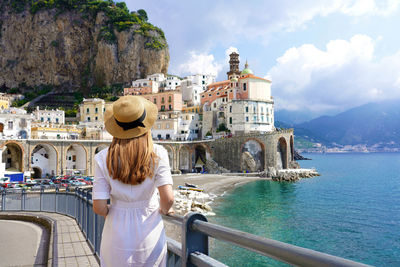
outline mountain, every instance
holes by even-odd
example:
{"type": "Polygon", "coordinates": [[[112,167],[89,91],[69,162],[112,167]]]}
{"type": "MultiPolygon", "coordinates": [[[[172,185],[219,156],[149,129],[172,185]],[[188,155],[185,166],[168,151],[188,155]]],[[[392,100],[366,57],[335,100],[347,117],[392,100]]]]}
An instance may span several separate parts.
{"type": "Polygon", "coordinates": [[[13,88],[32,87],[43,85],[57,87],[59,92],[89,90],[93,86],[99,87],[130,83],[133,79],[144,78],[147,74],[158,73],[167,73],[169,58],[168,46],[163,31],[147,22],[147,15],[145,11],[130,12],[123,2],[114,3],[113,1],[69,0],[36,1],[24,0],[1,0],[0,5],[0,60],[1,64],[0,85],[3,91],[13,88]]]}
{"type": "Polygon", "coordinates": [[[313,112],[304,110],[305,111],[292,111],[284,109],[280,109],[275,111],[275,120],[280,122],[284,122],[286,124],[299,124],[313,119],[318,117],[318,114],[313,112]]]}
{"type": "Polygon", "coordinates": [[[338,144],[343,145],[355,145],[359,144],[372,145],[380,143],[399,143],[400,137],[400,100],[392,100],[376,103],[369,103],[346,111],[334,116],[323,116],[310,121],[294,125],[296,136],[322,143],[326,145],[338,144]]]}

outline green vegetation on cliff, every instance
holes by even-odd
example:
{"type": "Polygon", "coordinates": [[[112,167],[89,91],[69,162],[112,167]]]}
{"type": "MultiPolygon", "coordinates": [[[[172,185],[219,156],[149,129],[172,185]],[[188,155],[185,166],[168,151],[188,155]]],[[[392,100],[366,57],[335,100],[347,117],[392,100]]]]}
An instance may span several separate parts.
{"type": "Polygon", "coordinates": [[[99,39],[111,44],[116,42],[114,31],[115,30],[119,32],[130,29],[134,27],[134,32],[149,38],[147,39],[146,48],[153,49],[162,49],[166,47],[167,43],[163,31],[159,28],[149,23],[147,14],[145,10],[141,9],[136,12],[130,12],[125,3],[121,2],[116,3],[111,0],[100,0],[96,1],[86,0],[8,0],[13,11],[17,13],[21,13],[28,8],[32,14],[35,14],[41,10],[46,9],[57,9],[56,17],[64,12],[75,10],[83,14],[83,17],[90,18],[88,17],[95,18],[99,12],[103,12],[107,16],[106,26],[102,27],[101,31],[98,37],[99,39]],[[152,32],[156,33],[158,34],[152,34],[152,32]]]}

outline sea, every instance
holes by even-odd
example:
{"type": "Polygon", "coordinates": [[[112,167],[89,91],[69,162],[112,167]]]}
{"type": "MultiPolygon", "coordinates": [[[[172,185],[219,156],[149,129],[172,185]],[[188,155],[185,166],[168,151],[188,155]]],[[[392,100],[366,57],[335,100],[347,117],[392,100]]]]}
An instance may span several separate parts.
{"type": "MultiPolygon", "coordinates": [[[[208,217],[209,221],[215,223],[264,237],[311,249],[375,266],[400,266],[400,153],[347,153],[345,154],[304,154],[304,156],[313,160],[299,161],[302,168],[316,168],[322,176],[301,180],[294,183],[260,180],[235,187],[214,202],[213,209],[216,215],[208,217]]],[[[210,255],[229,266],[288,266],[287,264],[271,259],[221,241],[213,240],[211,244],[210,255]]]]}

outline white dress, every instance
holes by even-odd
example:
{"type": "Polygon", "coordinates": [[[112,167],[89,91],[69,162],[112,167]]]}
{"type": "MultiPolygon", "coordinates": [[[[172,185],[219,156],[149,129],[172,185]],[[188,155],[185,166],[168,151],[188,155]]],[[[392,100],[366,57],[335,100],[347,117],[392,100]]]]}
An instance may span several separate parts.
{"type": "Polygon", "coordinates": [[[104,149],[94,157],[95,163],[95,173],[93,191],[93,199],[110,199],[111,203],[105,222],[102,234],[100,253],[100,262],[102,267],[119,267],[128,266],[143,267],[166,266],[167,256],[166,240],[162,218],[159,212],[159,200],[157,187],[164,185],[173,183],[171,175],[167,152],[162,146],[154,144],[154,151],[157,155],[159,159],[154,172],[154,177],[145,179],[140,185],[129,185],[110,178],[107,168],[106,160],[108,149],[104,149]]]}

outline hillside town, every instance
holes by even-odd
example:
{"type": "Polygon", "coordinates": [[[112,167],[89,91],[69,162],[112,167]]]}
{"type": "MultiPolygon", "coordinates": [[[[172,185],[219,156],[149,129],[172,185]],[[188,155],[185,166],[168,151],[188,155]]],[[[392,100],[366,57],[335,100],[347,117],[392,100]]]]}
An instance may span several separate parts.
{"type": "MultiPolygon", "coordinates": [[[[158,119],[152,130],[153,139],[158,140],[185,141],[226,137],[234,135],[252,133],[256,132],[261,133],[269,132],[274,130],[274,102],[271,93],[271,81],[254,75],[247,62],[243,70],[239,70],[239,54],[233,52],[230,56],[230,68],[226,80],[215,82],[215,76],[207,74],[197,74],[188,76],[182,79],[176,76],[159,73],[149,75],[144,79],[134,80],[130,87],[124,88],[123,95],[140,95],[157,105],[159,112],[158,119]]],[[[82,99],[76,118],[66,118],[64,110],[58,109],[52,110],[36,108],[30,114],[23,108],[11,107],[14,101],[21,99],[24,95],[8,94],[0,94],[0,139],[66,139],[109,140],[113,138],[103,129],[103,116],[106,109],[111,107],[112,103],[99,98],[82,99]]]]}

